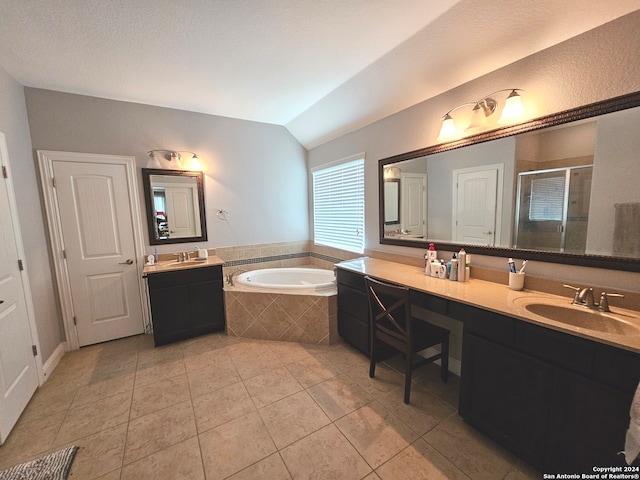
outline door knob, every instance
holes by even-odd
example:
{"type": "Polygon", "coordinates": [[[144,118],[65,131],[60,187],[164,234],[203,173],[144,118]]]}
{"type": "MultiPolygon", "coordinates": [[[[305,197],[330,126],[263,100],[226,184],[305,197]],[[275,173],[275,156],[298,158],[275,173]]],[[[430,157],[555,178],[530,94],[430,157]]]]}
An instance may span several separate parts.
{"type": "Polygon", "coordinates": [[[119,264],[133,265],[132,264],[134,263],[132,259],[128,259],[124,262],[120,262],[119,264]]]}
{"type": "Polygon", "coordinates": [[[490,235],[494,232],[491,231],[486,231],[488,232],[482,232],[483,234],[490,235]]]}
{"type": "Polygon", "coordinates": [[[0,304],[4,303],[4,300],[0,300],[0,304]]]}

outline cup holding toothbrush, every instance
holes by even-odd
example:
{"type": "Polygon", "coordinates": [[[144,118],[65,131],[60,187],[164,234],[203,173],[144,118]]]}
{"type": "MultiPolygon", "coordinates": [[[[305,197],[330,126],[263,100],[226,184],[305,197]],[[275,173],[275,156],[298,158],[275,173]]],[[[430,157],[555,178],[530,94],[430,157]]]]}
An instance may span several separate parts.
{"type": "Polygon", "coordinates": [[[524,285],[525,275],[522,271],[514,273],[509,271],[509,281],[508,285],[510,289],[518,291],[523,289],[524,285]]]}

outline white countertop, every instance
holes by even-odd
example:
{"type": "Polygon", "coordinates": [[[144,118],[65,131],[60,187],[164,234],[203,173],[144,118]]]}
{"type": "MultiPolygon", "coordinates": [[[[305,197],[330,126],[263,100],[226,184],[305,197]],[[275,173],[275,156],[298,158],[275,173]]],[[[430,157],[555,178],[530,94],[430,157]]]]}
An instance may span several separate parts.
{"type": "Polygon", "coordinates": [[[573,293],[566,297],[526,289],[519,291],[510,290],[507,285],[472,278],[466,282],[458,282],[426,276],[422,268],[378,259],[365,257],[337,263],[338,268],[374,277],[380,280],[405,286],[415,290],[484,309],[559,331],[640,353],[640,312],[616,307],[612,304],[610,315],[593,311],[593,315],[612,316],[638,327],[638,335],[619,335],[583,328],[560,322],[535,314],[526,309],[528,303],[547,303],[581,310],[585,307],[571,306],[573,293]]]}

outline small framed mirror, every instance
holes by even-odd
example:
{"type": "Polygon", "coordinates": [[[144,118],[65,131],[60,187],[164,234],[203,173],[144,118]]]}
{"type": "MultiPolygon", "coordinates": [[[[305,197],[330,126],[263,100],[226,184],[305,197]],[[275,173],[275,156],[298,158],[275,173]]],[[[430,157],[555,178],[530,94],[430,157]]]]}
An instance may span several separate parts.
{"type": "Polygon", "coordinates": [[[204,177],[202,172],[192,171],[154,169],[146,169],[142,169],[149,238],[150,245],[182,243],[203,241],[207,241],[207,234],[204,198],[204,177]]]}
{"type": "Polygon", "coordinates": [[[400,179],[384,179],[384,221],[385,225],[400,225],[400,179]]]}

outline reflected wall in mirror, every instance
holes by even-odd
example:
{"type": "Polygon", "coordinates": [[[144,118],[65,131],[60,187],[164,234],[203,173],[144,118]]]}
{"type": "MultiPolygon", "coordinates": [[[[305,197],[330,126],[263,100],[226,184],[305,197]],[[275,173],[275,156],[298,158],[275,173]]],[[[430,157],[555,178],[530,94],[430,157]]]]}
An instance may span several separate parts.
{"type": "Polygon", "coordinates": [[[383,179],[385,171],[395,171],[400,180],[400,224],[390,224],[382,220],[388,198],[380,189],[380,243],[424,247],[430,242],[436,243],[439,250],[456,251],[462,245],[473,253],[522,257],[547,261],[640,271],[640,189],[637,185],[640,173],[640,138],[636,132],[640,119],[640,92],[450,143],[438,145],[381,160],[379,164],[379,177],[383,179]],[[415,176],[423,176],[426,183],[423,197],[408,194],[405,181],[415,176]],[[405,211],[424,211],[425,228],[418,223],[409,224],[405,211]]]}
{"type": "Polygon", "coordinates": [[[149,237],[150,245],[192,242],[207,240],[207,233],[205,216],[203,172],[190,171],[155,169],[142,169],[149,237]]]}

